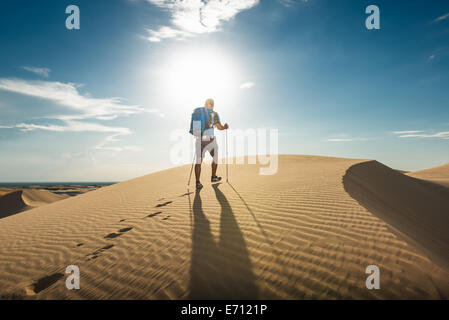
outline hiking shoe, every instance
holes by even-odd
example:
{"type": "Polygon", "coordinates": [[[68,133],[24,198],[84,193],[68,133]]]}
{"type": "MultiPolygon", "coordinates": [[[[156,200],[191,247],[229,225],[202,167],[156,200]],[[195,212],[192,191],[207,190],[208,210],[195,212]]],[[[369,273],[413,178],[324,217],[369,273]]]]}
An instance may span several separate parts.
{"type": "Polygon", "coordinates": [[[203,186],[199,181],[197,182],[196,183],[196,190],[199,190],[203,188],[203,186]]]}
{"type": "Polygon", "coordinates": [[[213,183],[218,182],[222,180],[222,178],[217,176],[212,176],[211,178],[211,182],[213,183]]]}

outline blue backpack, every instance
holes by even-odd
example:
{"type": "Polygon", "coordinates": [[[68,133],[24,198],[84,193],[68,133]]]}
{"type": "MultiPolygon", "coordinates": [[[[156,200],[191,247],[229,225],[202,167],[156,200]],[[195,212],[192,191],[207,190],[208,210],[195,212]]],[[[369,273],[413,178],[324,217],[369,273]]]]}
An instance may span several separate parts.
{"type": "Polygon", "coordinates": [[[212,110],[208,108],[205,107],[195,108],[194,110],[191,117],[190,129],[189,132],[193,135],[198,136],[203,134],[205,130],[210,128],[212,124],[211,123],[211,116],[212,110]]]}

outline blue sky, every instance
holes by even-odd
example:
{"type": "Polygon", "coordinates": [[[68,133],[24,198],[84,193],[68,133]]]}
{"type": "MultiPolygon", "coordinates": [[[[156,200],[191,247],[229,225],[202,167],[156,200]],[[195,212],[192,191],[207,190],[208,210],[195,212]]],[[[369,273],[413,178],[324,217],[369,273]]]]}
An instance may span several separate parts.
{"type": "Polygon", "coordinates": [[[406,170],[419,170],[449,162],[449,2],[445,0],[415,1],[250,0],[228,1],[225,5],[217,1],[114,0],[57,0],[53,1],[1,0],[0,8],[0,182],[25,181],[115,181],[127,179],[173,166],[169,159],[171,146],[170,135],[173,130],[187,128],[192,109],[203,104],[205,98],[213,96],[222,120],[235,128],[277,128],[279,132],[279,153],[306,154],[375,159],[395,168],[406,170]],[[65,8],[72,4],[78,5],[81,13],[81,30],[67,30],[65,8]],[[380,8],[381,30],[367,30],[365,8],[373,3],[380,8]]]}

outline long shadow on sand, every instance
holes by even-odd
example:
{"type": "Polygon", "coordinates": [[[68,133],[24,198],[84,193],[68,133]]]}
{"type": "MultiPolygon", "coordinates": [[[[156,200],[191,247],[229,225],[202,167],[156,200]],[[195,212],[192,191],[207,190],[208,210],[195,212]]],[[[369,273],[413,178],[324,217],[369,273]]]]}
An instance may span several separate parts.
{"type": "Polygon", "coordinates": [[[196,192],[193,204],[193,224],[192,239],[193,243],[191,267],[191,278],[189,299],[258,299],[258,293],[250,259],[244,238],[235,219],[233,211],[226,197],[219,189],[219,185],[214,185],[215,194],[221,208],[219,243],[215,242],[210,228],[210,224],[203,211],[200,192],[196,192]]]}
{"type": "Polygon", "coordinates": [[[368,161],[351,166],[343,178],[343,184],[347,193],[369,211],[390,225],[397,235],[410,244],[418,249],[436,264],[449,271],[449,188],[430,182],[408,176],[390,168],[376,161],[368,161]]]}

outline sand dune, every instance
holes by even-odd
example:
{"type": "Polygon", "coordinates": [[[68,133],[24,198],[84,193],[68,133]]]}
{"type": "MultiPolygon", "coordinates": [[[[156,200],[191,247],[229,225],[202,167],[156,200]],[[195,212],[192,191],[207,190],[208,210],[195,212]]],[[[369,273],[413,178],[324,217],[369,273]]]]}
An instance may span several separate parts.
{"type": "Polygon", "coordinates": [[[344,178],[344,186],[350,195],[366,208],[398,231],[407,240],[411,240],[425,252],[433,261],[449,271],[449,188],[442,188],[397,172],[375,161],[359,163],[351,167],[344,178]]]}
{"type": "MultiPolygon", "coordinates": [[[[187,191],[185,186],[190,167],[186,166],[163,171],[114,185],[8,217],[0,220],[0,297],[38,299],[174,299],[201,298],[326,299],[400,299],[404,298],[445,299],[449,298],[449,273],[446,267],[449,240],[443,231],[448,228],[447,213],[448,204],[447,189],[397,172],[375,161],[306,156],[280,156],[278,173],[273,176],[258,176],[259,165],[230,165],[230,184],[223,183],[213,187],[206,183],[201,193],[187,191]],[[65,288],[65,267],[78,264],[81,272],[81,290],[70,291],[65,288]],[[367,290],[365,268],[372,264],[379,266],[381,273],[381,290],[367,290]]],[[[203,182],[207,181],[210,168],[205,168],[203,182]]],[[[218,173],[225,174],[222,165],[218,173]]]]}
{"type": "Polygon", "coordinates": [[[28,210],[61,200],[68,197],[64,195],[58,195],[45,190],[27,189],[22,190],[18,190],[10,192],[5,191],[4,195],[0,194],[0,219],[23,211],[28,210]]]}
{"type": "Polygon", "coordinates": [[[449,187],[449,163],[435,168],[434,168],[413,172],[408,174],[409,176],[425,180],[444,185],[445,186],[449,187]]]}
{"type": "Polygon", "coordinates": [[[13,191],[15,190],[8,188],[0,188],[0,197],[4,195],[13,191]]]}

